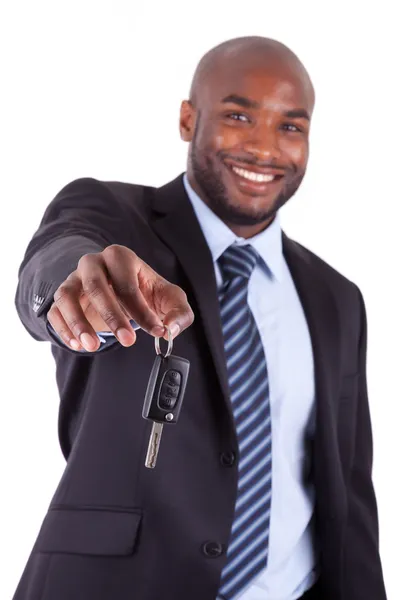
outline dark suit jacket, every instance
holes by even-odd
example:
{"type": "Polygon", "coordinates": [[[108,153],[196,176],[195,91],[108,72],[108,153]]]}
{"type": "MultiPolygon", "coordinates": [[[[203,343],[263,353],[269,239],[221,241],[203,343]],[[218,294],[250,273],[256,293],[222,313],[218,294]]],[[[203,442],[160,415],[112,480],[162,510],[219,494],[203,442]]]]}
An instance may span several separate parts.
{"type": "MultiPolygon", "coordinates": [[[[36,340],[52,340],[60,395],[59,440],[67,462],[13,600],[215,600],[233,518],[237,481],[237,448],[226,375],[215,278],[211,255],[180,178],[159,189],[121,183],[81,179],[66,186],[50,204],[22,262],[15,306],[24,325],[36,340]],[[140,330],[135,346],[125,349],[117,343],[99,354],[76,354],[51,338],[46,327],[46,314],[58,285],[75,269],[82,254],[100,251],[110,244],[127,245],[164,277],[184,288],[195,314],[195,323],[175,340],[174,353],[190,359],[191,369],[183,407],[178,424],[165,427],[157,466],[153,471],[144,465],[151,424],[141,414],[148,377],[155,355],[154,338],[140,330]]],[[[313,451],[313,474],[317,495],[316,516],[318,542],[321,553],[321,583],[325,600],[386,600],[378,548],[377,508],[371,478],[372,444],[366,380],[366,317],[364,301],[358,287],[283,232],[283,249],[308,320],[314,352],[317,406],[317,423],[313,451]]]]}

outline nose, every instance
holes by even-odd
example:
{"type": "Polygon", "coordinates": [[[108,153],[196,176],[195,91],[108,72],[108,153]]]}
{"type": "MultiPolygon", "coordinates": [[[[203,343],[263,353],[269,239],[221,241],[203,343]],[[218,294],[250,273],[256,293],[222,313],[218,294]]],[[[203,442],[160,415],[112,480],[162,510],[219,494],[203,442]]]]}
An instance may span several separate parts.
{"type": "Polygon", "coordinates": [[[243,145],[245,151],[261,160],[275,159],[279,159],[281,155],[278,138],[278,133],[272,125],[265,124],[259,124],[250,130],[249,136],[245,141],[243,145]]]}

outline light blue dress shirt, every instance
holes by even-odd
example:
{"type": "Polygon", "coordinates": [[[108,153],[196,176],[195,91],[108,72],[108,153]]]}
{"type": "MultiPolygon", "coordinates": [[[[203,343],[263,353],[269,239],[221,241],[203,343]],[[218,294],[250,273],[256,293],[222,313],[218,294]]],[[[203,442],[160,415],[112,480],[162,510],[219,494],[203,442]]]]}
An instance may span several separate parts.
{"type": "MultiPolygon", "coordinates": [[[[282,239],[279,212],[271,224],[264,231],[250,239],[240,238],[203,202],[190,186],[185,174],[184,185],[212,255],[218,288],[223,283],[217,262],[222,253],[233,243],[252,244],[264,261],[265,265],[257,265],[250,278],[248,292],[248,301],[259,329],[265,352],[269,381],[272,422],[272,496],[268,566],[240,596],[240,600],[296,600],[315,583],[318,575],[318,555],[314,533],[314,521],[315,489],[310,477],[311,459],[309,442],[315,432],[315,406],[314,367],[311,340],[304,312],[282,250],[282,239]]],[[[111,332],[99,332],[101,342],[100,351],[116,340],[111,332]]],[[[132,320],[131,325],[137,330],[138,325],[132,320]]],[[[49,330],[54,333],[49,323],[49,330]]]]}
{"type": "Polygon", "coordinates": [[[217,260],[232,243],[251,244],[265,261],[265,265],[255,267],[249,282],[248,301],[261,335],[267,363],[272,421],[272,496],[268,566],[240,596],[240,600],[297,600],[317,579],[317,552],[313,528],[313,517],[315,501],[315,492],[313,484],[309,477],[311,464],[309,441],[315,431],[315,398],[313,352],[308,327],[300,300],[283,254],[279,212],[273,222],[264,231],[250,239],[239,238],[232,231],[194,192],[185,175],[184,184],[213,258],[218,288],[223,283],[217,260]]]}

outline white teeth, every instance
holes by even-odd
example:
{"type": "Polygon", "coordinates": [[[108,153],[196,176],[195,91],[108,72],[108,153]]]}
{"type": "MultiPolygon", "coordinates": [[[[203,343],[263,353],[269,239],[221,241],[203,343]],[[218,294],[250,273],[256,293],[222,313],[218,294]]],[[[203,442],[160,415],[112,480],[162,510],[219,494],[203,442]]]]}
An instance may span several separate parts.
{"type": "Polygon", "coordinates": [[[268,175],[256,173],[240,168],[233,166],[232,169],[235,173],[242,177],[243,177],[252,181],[261,182],[270,182],[274,180],[275,176],[273,175],[268,175]]]}

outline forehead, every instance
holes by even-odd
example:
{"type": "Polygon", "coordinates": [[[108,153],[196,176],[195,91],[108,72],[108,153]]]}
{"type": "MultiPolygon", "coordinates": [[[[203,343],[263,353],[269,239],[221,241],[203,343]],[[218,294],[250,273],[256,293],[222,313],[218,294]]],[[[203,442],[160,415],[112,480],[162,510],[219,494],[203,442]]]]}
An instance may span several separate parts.
{"type": "Polygon", "coordinates": [[[265,65],[236,65],[230,64],[218,67],[211,73],[207,84],[204,99],[208,108],[212,108],[221,103],[223,99],[232,94],[248,98],[258,104],[261,109],[272,110],[295,108],[304,108],[311,112],[313,105],[313,92],[311,83],[305,71],[298,67],[276,61],[265,65]]]}

